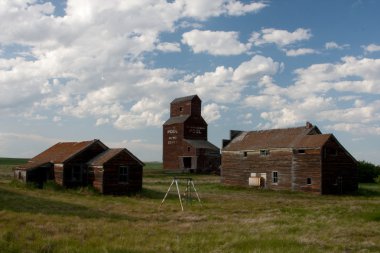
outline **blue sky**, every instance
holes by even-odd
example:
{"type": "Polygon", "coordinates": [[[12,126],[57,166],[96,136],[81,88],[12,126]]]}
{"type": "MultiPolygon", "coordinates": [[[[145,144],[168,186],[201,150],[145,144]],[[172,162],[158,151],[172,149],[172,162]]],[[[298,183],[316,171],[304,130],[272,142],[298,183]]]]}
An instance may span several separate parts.
{"type": "Polygon", "coordinates": [[[76,0],[71,1],[1,0],[0,5],[0,144],[0,156],[19,157],[32,157],[57,142],[99,139],[111,147],[126,147],[144,161],[160,161],[162,156],[162,123],[169,118],[169,104],[176,97],[198,94],[203,102],[203,114],[209,125],[209,140],[220,147],[222,138],[228,138],[230,129],[251,130],[300,126],[309,121],[316,125],[325,133],[333,133],[355,158],[380,164],[380,46],[379,17],[380,0],[330,0],[248,1],[224,0],[178,0],[174,1],[144,0],[128,1],[76,0]]]}

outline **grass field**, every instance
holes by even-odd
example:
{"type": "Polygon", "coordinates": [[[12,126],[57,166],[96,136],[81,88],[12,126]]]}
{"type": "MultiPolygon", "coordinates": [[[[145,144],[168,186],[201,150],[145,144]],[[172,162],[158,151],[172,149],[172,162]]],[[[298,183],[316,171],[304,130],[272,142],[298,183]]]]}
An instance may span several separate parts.
{"type": "Polygon", "coordinates": [[[278,192],[221,186],[217,175],[191,175],[202,200],[202,206],[196,202],[185,204],[185,211],[181,212],[179,202],[174,189],[160,209],[161,201],[174,175],[165,174],[158,163],[147,163],[144,172],[144,183],[142,193],[135,196],[125,197],[101,196],[89,188],[70,190],[66,190],[55,187],[51,184],[45,189],[37,189],[11,181],[11,165],[0,165],[0,252],[176,252],[380,252],[380,185],[370,184],[360,186],[360,193],[356,196],[321,196],[290,192],[278,192]]]}

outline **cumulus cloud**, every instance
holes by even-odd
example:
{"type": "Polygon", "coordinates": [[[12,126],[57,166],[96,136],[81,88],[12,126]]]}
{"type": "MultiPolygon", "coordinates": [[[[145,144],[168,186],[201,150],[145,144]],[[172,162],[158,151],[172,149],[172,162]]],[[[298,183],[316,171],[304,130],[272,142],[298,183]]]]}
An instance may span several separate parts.
{"type": "MultiPolygon", "coordinates": [[[[354,129],[348,126],[354,127],[357,122],[371,126],[380,124],[380,100],[373,94],[380,94],[380,76],[379,72],[380,68],[380,60],[367,58],[345,57],[338,63],[314,64],[306,68],[297,69],[294,83],[286,87],[281,87],[275,83],[273,79],[269,76],[263,76],[259,82],[257,94],[248,96],[243,100],[242,104],[247,107],[255,108],[261,112],[260,117],[268,122],[267,127],[283,127],[298,124],[312,119],[322,122],[333,122],[331,129],[342,131],[348,131],[354,129]],[[337,97],[337,92],[342,95],[337,97]]],[[[375,128],[372,134],[379,133],[375,128]]]]}
{"type": "Polygon", "coordinates": [[[314,54],[318,53],[318,51],[314,49],[308,48],[301,48],[297,49],[283,50],[285,51],[287,56],[291,56],[293,57],[297,56],[310,54],[314,54]]]}
{"type": "Polygon", "coordinates": [[[192,48],[195,53],[200,53],[204,52],[208,53],[212,55],[221,55],[225,56],[230,55],[238,55],[243,53],[247,51],[249,47],[246,45],[239,42],[238,37],[238,32],[211,31],[207,30],[203,31],[195,29],[182,35],[182,43],[186,44],[192,48]]]}
{"type": "Polygon", "coordinates": [[[380,45],[374,44],[370,44],[366,46],[362,46],[363,50],[364,48],[365,53],[370,53],[380,51],[380,45]]]}
{"type": "Polygon", "coordinates": [[[337,49],[342,50],[348,48],[349,48],[349,44],[346,44],[340,45],[333,41],[329,41],[331,42],[326,42],[325,45],[325,49],[331,50],[332,49],[337,49]]]}
{"type": "Polygon", "coordinates": [[[235,69],[222,66],[217,67],[214,72],[208,72],[202,75],[196,76],[193,83],[195,93],[211,99],[216,102],[223,103],[230,103],[235,102],[240,99],[243,91],[249,84],[255,85],[264,75],[273,75],[282,69],[282,64],[274,61],[269,57],[267,57],[256,55],[250,60],[242,63],[235,69]]]}
{"type": "Polygon", "coordinates": [[[210,123],[217,120],[221,117],[221,112],[222,110],[226,110],[226,107],[224,106],[219,105],[215,103],[211,103],[204,106],[202,110],[202,114],[206,122],[210,123]]]}
{"type": "Polygon", "coordinates": [[[244,4],[239,1],[233,0],[215,0],[211,1],[197,0],[180,0],[176,2],[179,2],[183,7],[183,15],[189,17],[195,18],[200,20],[204,20],[208,18],[221,15],[226,14],[234,16],[240,16],[252,12],[256,13],[257,12],[268,6],[265,2],[253,2],[248,4],[244,4]]]}
{"type": "Polygon", "coordinates": [[[164,42],[157,45],[157,50],[159,50],[165,52],[179,52],[181,51],[180,44],[178,43],[174,43],[164,42]]]}
{"type": "Polygon", "coordinates": [[[285,30],[271,28],[261,29],[261,32],[255,32],[251,35],[250,42],[257,46],[265,44],[273,43],[280,47],[283,47],[301,41],[305,40],[309,40],[312,36],[310,29],[299,28],[292,32],[285,30]]]}

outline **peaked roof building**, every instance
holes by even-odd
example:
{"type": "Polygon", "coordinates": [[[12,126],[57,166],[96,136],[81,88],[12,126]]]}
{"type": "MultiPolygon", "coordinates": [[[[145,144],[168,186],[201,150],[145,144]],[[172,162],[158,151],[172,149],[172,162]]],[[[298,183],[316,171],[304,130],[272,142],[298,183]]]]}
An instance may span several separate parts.
{"type": "Polygon", "coordinates": [[[353,192],[357,190],[357,162],[352,156],[338,141],[333,134],[322,134],[318,128],[307,121],[306,126],[282,129],[274,129],[254,131],[231,131],[231,140],[223,140],[221,177],[222,183],[236,185],[250,185],[250,182],[261,182],[255,186],[273,189],[281,189],[316,192],[322,194],[353,192]]]}
{"type": "Polygon", "coordinates": [[[220,163],[220,149],[207,140],[208,136],[208,126],[201,114],[201,100],[197,95],[193,95],[174,99],[170,105],[170,118],[163,124],[163,168],[169,170],[180,170],[204,172],[218,170],[220,163]]]}

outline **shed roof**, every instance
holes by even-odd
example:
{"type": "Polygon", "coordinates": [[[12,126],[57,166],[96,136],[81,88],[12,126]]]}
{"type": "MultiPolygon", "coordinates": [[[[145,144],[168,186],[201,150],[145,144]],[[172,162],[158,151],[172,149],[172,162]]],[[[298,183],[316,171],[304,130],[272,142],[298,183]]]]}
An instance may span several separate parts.
{"type": "Polygon", "coordinates": [[[192,146],[192,147],[202,149],[206,149],[215,150],[219,151],[219,148],[213,144],[206,140],[194,140],[186,139],[184,140],[192,146]]]}
{"type": "Polygon", "coordinates": [[[304,127],[298,127],[282,129],[276,129],[255,131],[243,132],[235,137],[223,150],[227,151],[246,150],[262,149],[271,148],[292,148],[302,144],[303,145],[310,145],[320,141],[324,138],[320,137],[315,137],[317,138],[309,137],[305,138],[305,136],[310,136],[319,135],[319,131],[317,127],[309,126],[304,127]]]}
{"type": "Polygon", "coordinates": [[[189,96],[182,97],[178,98],[175,98],[171,103],[171,104],[180,102],[189,101],[190,101],[197,97],[200,100],[198,96],[196,95],[191,95],[189,96]]]}
{"type": "Polygon", "coordinates": [[[114,149],[109,149],[100,154],[88,162],[87,164],[91,166],[101,166],[122,152],[126,152],[129,155],[136,161],[141,165],[144,166],[145,164],[141,161],[128,150],[124,148],[112,148],[114,149]]]}
{"type": "Polygon", "coordinates": [[[181,115],[183,116],[172,117],[167,120],[164,124],[165,125],[169,125],[174,124],[183,123],[191,116],[189,115],[181,115]]]}
{"type": "Polygon", "coordinates": [[[109,148],[97,139],[89,141],[73,142],[60,142],[56,144],[34,157],[26,164],[18,166],[18,168],[25,169],[30,169],[35,168],[47,163],[63,163],[81,152],[85,150],[95,143],[99,143],[101,145],[106,149],[109,148]]]}

